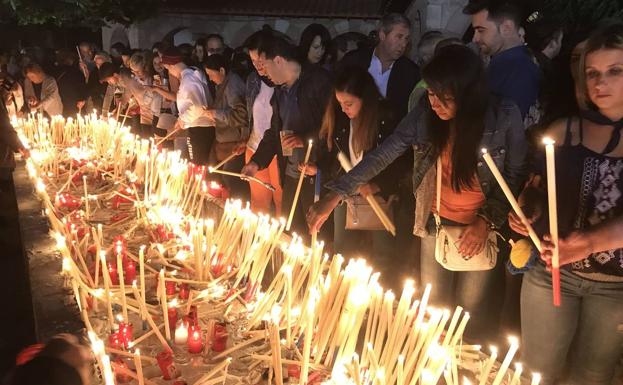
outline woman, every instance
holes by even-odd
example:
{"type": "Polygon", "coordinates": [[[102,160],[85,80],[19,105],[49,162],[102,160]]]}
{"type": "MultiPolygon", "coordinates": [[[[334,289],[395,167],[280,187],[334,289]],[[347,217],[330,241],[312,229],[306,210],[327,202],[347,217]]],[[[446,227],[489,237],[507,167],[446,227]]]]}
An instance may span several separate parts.
{"type": "Polygon", "coordinates": [[[141,86],[140,95],[136,98],[139,104],[140,110],[140,124],[142,136],[147,137],[157,134],[161,135],[160,129],[156,133],[156,126],[162,103],[162,96],[152,90],[153,81],[153,75],[154,71],[152,61],[152,53],[148,51],[142,51],[133,54],[129,61],[130,69],[134,77],[141,86]]]}
{"type": "MultiPolygon", "coordinates": [[[[373,79],[367,70],[357,67],[345,67],[336,74],[334,82],[335,93],[326,110],[319,135],[327,156],[324,162],[319,162],[324,180],[333,180],[343,173],[341,166],[337,159],[337,152],[342,150],[353,166],[359,163],[365,154],[376,147],[391,134],[399,121],[387,102],[383,100],[373,79]]],[[[335,251],[347,255],[369,254],[362,242],[362,237],[367,232],[346,230],[347,204],[342,204],[334,210],[334,243],[335,251]]],[[[378,194],[386,201],[395,198],[398,186],[395,182],[408,169],[408,163],[401,159],[395,161],[386,169],[361,188],[363,195],[378,194]]],[[[387,231],[371,231],[373,247],[373,261],[377,270],[384,271],[391,267],[391,258],[393,251],[393,239],[387,231]]],[[[315,167],[307,167],[311,174],[316,175],[315,167]]]]}
{"type": "Polygon", "coordinates": [[[315,64],[322,65],[324,64],[328,48],[331,41],[331,37],[329,31],[323,25],[314,23],[304,29],[301,35],[299,46],[298,46],[301,63],[315,64]]]}
{"type": "MultiPolygon", "coordinates": [[[[568,384],[603,385],[612,383],[616,365],[623,351],[623,335],[620,329],[623,322],[623,200],[620,195],[623,190],[623,145],[620,141],[623,113],[623,24],[618,23],[603,27],[595,32],[586,43],[579,65],[580,116],[573,116],[554,122],[545,133],[557,142],[556,157],[556,180],[558,195],[558,222],[560,237],[558,244],[561,270],[561,307],[553,308],[551,276],[547,268],[551,263],[553,244],[545,237],[540,263],[524,275],[521,297],[522,337],[524,350],[522,360],[533,370],[543,374],[542,384],[550,385],[561,379],[568,364],[568,384]]],[[[510,215],[510,225],[516,231],[525,234],[525,229],[515,215],[510,215]]],[[[525,203],[538,206],[538,202],[531,201],[525,203]]],[[[545,206],[535,212],[547,212],[545,206]]]]}
{"type": "Polygon", "coordinates": [[[61,115],[63,110],[63,105],[56,80],[51,76],[45,73],[41,66],[35,63],[29,63],[24,69],[25,80],[24,81],[24,95],[30,111],[40,110],[50,116],[61,115]]]}
{"type": "Polygon", "coordinates": [[[433,283],[432,303],[444,306],[459,304],[479,316],[470,321],[472,337],[492,328],[486,317],[486,296],[491,289],[496,270],[465,272],[453,272],[445,269],[435,261],[435,223],[431,215],[436,187],[436,163],[439,158],[443,166],[440,215],[442,225],[463,226],[464,230],[456,245],[459,252],[468,259],[483,250],[490,227],[500,228],[505,222],[509,206],[489,169],[478,159],[481,148],[488,148],[509,185],[516,191],[521,187],[525,173],[527,147],[520,113],[515,103],[494,98],[489,95],[484,69],[478,57],[467,47],[452,45],[440,50],[422,72],[429,89],[428,93],[381,145],[371,152],[350,172],[326,186],[332,191],[312,207],[308,214],[308,224],[312,230],[319,228],[336,205],[371,179],[412,146],[414,151],[413,186],[416,193],[415,223],[414,234],[422,237],[421,246],[421,283],[433,283]]]}
{"type": "MultiPolygon", "coordinates": [[[[216,140],[213,151],[217,161],[223,160],[245,144],[249,136],[245,95],[246,91],[245,84],[237,74],[230,70],[229,60],[223,54],[212,54],[205,58],[204,68],[208,77],[216,86],[216,90],[214,103],[204,114],[215,122],[216,140]]],[[[248,196],[248,184],[237,178],[226,178],[226,184],[232,191],[232,195],[242,198],[248,196]]],[[[225,171],[238,172],[244,165],[244,155],[240,154],[222,166],[225,171]]]]}

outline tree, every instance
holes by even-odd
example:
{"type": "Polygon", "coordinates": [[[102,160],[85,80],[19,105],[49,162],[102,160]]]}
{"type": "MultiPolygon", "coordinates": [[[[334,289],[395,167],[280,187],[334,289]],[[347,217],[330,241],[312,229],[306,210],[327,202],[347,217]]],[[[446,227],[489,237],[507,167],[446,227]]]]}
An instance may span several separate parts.
{"type": "Polygon", "coordinates": [[[89,27],[95,29],[99,28],[111,22],[116,22],[126,25],[149,18],[155,15],[164,0],[0,0],[3,15],[20,25],[40,25],[47,24],[62,27],[89,27]]]}

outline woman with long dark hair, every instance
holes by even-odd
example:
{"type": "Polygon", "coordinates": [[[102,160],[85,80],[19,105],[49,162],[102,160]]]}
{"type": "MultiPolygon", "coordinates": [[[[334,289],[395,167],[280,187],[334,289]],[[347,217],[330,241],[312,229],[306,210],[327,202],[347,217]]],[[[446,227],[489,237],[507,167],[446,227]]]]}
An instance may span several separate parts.
{"type": "Polygon", "coordinates": [[[525,176],[527,145],[519,108],[512,102],[489,96],[484,69],[480,59],[469,48],[454,45],[442,48],[423,70],[422,75],[428,86],[428,93],[402,121],[390,136],[381,145],[371,152],[352,170],[327,186],[332,191],[312,207],[308,214],[308,224],[312,230],[319,228],[336,205],[384,169],[399,156],[412,146],[414,151],[413,182],[416,193],[415,223],[414,234],[421,237],[421,283],[433,283],[432,303],[443,306],[459,304],[469,311],[478,314],[471,326],[470,335],[478,337],[492,327],[485,314],[486,294],[491,291],[496,269],[461,272],[446,270],[436,259],[436,223],[431,213],[438,214],[441,226],[462,227],[460,236],[454,245],[457,251],[466,261],[485,250],[490,229],[503,227],[510,207],[490,171],[478,157],[483,147],[488,149],[511,188],[518,192],[525,176]],[[436,164],[440,164],[440,211],[436,211],[437,169],[436,164]]]}
{"type": "MultiPolygon", "coordinates": [[[[375,148],[392,133],[398,122],[397,116],[380,94],[372,76],[365,69],[358,67],[345,67],[336,73],[334,81],[334,95],[327,106],[319,135],[327,154],[326,161],[320,165],[324,172],[323,179],[332,181],[344,173],[337,159],[337,152],[341,150],[353,166],[358,164],[364,155],[375,148]]],[[[335,251],[347,255],[367,255],[366,242],[362,242],[362,236],[369,235],[372,241],[373,249],[372,261],[378,271],[391,267],[392,245],[392,238],[386,231],[365,231],[347,230],[347,203],[337,207],[334,214],[334,243],[335,251]]],[[[407,163],[396,160],[386,169],[361,188],[363,195],[377,194],[387,201],[394,198],[398,188],[397,179],[408,167],[407,163]]],[[[351,215],[356,215],[356,207],[349,201],[351,215]]]]}
{"type": "Polygon", "coordinates": [[[327,50],[331,42],[331,36],[327,28],[320,24],[314,23],[304,29],[301,35],[300,42],[298,47],[301,63],[318,64],[323,66],[327,54],[327,50]]]}

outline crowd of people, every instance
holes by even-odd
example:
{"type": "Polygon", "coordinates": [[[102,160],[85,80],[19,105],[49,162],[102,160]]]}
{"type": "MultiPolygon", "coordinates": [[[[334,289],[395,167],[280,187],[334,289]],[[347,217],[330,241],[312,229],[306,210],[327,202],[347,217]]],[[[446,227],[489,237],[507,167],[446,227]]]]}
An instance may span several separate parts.
{"type": "MultiPolygon", "coordinates": [[[[529,369],[542,374],[542,384],[610,385],[623,352],[623,172],[623,23],[609,20],[572,36],[543,11],[522,9],[521,4],[503,0],[471,0],[464,10],[472,19],[473,38],[470,43],[443,31],[426,31],[415,45],[416,63],[405,56],[410,46],[411,22],[401,14],[384,15],[374,36],[352,44],[333,40],[324,25],[312,24],[302,32],[299,44],[267,27],[250,35],[241,48],[230,49],[220,35],[210,35],[192,45],[173,46],[158,42],[151,50],[134,50],[117,43],[107,52],[95,50],[92,44],[80,43],[78,52],[58,50],[53,66],[35,55],[5,58],[1,71],[4,100],[10,115],[38,111],[51,115],[70,115],[95,109],[124,121],[142,138],[166,138],[165,146],[180,151],[195,164],[212,165],[227,159],[223,169],[258,179],[274,187],[274,192],[242,178],[223,177],[220,181],[232,196],[250,200],[253,210],[285,217],[296,204],[292,229],[307,239],[316,231],[329,249],[349,257],[366,256],[388,286],[400,288],[400,277],[414,276],[419,284],[433,284],[430,301],[436,306],[462,306],[473,314],[466,338],[487,342],[506,332],[522,333],[522,360],[529,369]],[[551,260],[554,247],[548,234],[545,163],[541,141],[545,134],[556,141],[562,306],[552,306],[551,260]],[[518,266],[511,258],[511,244],[528,235],[480,153],[485,147],[542,239],[542,252],[533,251],[527,262],[518,266]],[[371,212],[366,197],[375,196],[395,225],[396,235],[389,234],[371,212]],[[304,163],[309,142],[313,143],[310,159],[304,163]],[[304,172],[300,195],[294,193],[304,172]],[[458,255],[461,269],[451,262],[458,255]],[[345,162],[354,168],[346,173],[345,162]]],[[[21,150],[13,141],[8,148],[21,150]]]]}

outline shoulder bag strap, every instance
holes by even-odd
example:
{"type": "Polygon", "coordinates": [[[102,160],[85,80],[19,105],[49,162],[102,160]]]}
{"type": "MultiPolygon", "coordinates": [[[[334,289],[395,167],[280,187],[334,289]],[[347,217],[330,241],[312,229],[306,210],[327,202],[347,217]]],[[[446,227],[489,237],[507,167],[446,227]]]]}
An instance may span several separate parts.
{"type": "Polygon", "coordinates": [[[434,215],[438,231],[441,224],[440,217],[440,211],[441,193],[442,173],[442,169],[441,156],[437,157],[436,166],[436,213],[434,215]]]}

